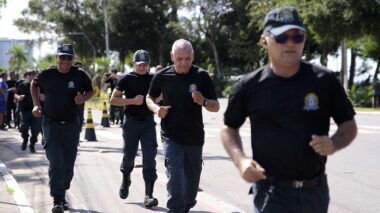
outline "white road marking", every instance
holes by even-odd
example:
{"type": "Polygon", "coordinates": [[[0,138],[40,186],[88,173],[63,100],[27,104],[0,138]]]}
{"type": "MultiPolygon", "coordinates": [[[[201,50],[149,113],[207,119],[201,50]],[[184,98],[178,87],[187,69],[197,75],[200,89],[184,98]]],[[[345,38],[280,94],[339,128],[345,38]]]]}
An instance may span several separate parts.
{"type": "MultiPolygon", "coordinates": [[[[197,199],[198,201],[212,209],[214,210],[212,211],[216,213],[231,212],[235,212],[244,213],[244,211],[238,208],[233,205],[219,199],[203,191],[202,192],[198,192],[197,199]]],[[[108,131],[98,131],[97,134],[109,139],[121,139],[122,141],[122,136],[116,133],[115,133],[108,131]]],[[[163,173],[157,171],[158,179],[160,181],[164,181],[165,184],[167,180],[167,176],[163,173]]]]}
{"type": "Polygon", "coordinates": [[[8,171],[5,165],[1,160],[0,163],[0,173],[3,177],[6,184],[8,188],[13,190],[12,196],[16,203],[16,204],[20,211],[20,213],[34,213],[33,207],[32,207],[30,203],[27,199],[24,193],[21,189],[17,183],[15,179],[8,171]]]}

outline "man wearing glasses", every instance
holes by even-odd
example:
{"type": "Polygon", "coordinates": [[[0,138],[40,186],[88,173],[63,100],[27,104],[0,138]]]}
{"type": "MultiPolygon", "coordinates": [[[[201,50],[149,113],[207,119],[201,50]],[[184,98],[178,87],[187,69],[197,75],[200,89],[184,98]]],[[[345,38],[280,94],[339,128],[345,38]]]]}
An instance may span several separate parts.
{"type": "Polygon", "coordinates": [[[301,60],[306,36],[306,30],[295,8],[287,6],[272,10],[266,15],[263,35],[260,40],[267,52],[270,60],[268,65],[246,75],[237,83],[229,99],[229,103],[224,116],[224,126],[221,131],[221,138],[225,148],[245,181],[254,183],[252,190],[254,197],[255,212],[313,212],[324,213],[328,211],[329,195],[325,167],[327,156],[349,145],[356,136],[357,128],[354,118],[355,113],[351,104],[337,78],[326,68],[314,65],[301,60]],[[251,124],[251,135],[252,159],[246,156],[242,148],[242,141],[238,131],[245,120],[248,116],[251,124]],[[333,118],[338,127],[337,131],[330,137],[329,135],[330,117],[333,118]]]}
{"type": "Polygon", "coordinates": [[[80,129],[79,106],[91,98],[94,92],[92,87],[91,80],[85,72],[77,67],[73,66],[74,52],[72,45],[68,44],[64,44],[58,47],[56,57],[57,65],[42,71],[36,77],[31,84],[31,92],[34,107],[32,112],[34,116],[39,117],[43,116],[42,122],[43,124],[43,134],[47,158],[49,162],[49,177],[50,193],[54,200],[54,206],[52,210],[53,213],[60,213],[69,208],[65,198],[65,191],[70,188],[70,183],[73,177],[73,170],[75,161],[77,154],[77,146],[79,142],[80,129]],[[39,98],[39,92],[41,88],[44,91],[45,99],[43,111],[41,113],[41,104],[39,98]]]}

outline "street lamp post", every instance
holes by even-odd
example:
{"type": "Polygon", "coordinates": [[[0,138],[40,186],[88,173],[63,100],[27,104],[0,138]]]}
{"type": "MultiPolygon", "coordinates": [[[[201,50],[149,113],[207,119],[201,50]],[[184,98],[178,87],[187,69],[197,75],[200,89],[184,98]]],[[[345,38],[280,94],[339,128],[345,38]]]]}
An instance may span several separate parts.
{"type": "Polygon", "coordinates": [[[109,39],[108,22],[108,11],[107,13],[108,7],[108,0],[104,0],[103,8],[104,16],[105,32],[105,38],[106,52],[106,56],[108,60],[110,55],[109,50],[109,39]]]}

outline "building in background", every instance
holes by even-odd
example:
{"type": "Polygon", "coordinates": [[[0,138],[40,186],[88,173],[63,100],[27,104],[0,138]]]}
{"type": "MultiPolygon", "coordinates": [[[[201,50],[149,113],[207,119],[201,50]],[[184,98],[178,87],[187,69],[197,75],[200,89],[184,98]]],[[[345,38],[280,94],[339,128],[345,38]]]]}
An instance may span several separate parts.
{"type": "Polygon", "coordinates": [[[29,40],[15,39],[4,38],[0,38],[0,67],[9,68],[9,64],[8,64],[10,57],[7,53],[15,46],[18,45],[22,45],[24,49],[24,51],[28,53],[29,58],[32,58],[33,56],[33,42],[29,40]]]}

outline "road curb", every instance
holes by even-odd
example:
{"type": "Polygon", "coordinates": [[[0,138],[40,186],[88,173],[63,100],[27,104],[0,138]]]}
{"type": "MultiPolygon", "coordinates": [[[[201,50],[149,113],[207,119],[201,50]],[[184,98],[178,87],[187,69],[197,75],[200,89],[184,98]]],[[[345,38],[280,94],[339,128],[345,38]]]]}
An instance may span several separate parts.
{"type": "Polygon", "coordinates": [[[19,186],[15,178],[9,173],[5,164],[0,160],[0,173],[8,189],[12,189],[13,192],[12,195],[16,205],[20,211],[20,213],[34,213],[34,212],[33,208],[30,203],[27,199],[24,193],[19,186]]]}

